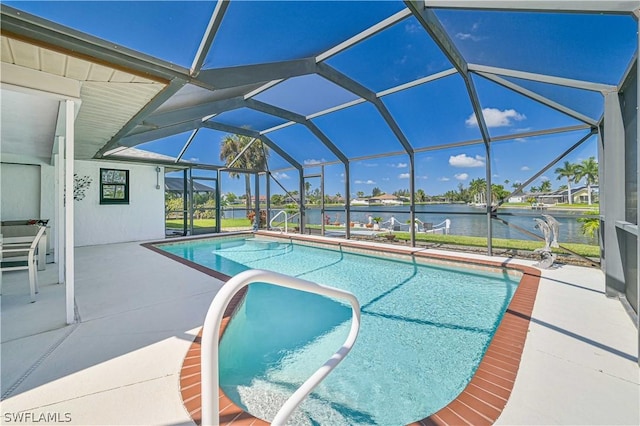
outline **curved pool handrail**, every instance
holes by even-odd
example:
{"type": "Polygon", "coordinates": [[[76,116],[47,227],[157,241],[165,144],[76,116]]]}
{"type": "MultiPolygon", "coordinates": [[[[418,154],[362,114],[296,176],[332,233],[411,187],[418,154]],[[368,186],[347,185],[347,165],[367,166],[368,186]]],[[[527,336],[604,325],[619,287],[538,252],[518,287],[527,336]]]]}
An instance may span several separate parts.
{"type": "Polygon", "coordinates": [[[256,282],[267,283],[349,301],[352,308],[352,322],[350,332],[341,348],[321,367],[304,382],[289,398],[281,408],[272,421],[272,425],[284,425],[292,413],[323,379],[342,361],[352,348],[358,335],[360,324],[360,305],[356,297],[350,292],[270,271],[254,269],[237,274],[224,284],[211,303],[204,322],[201,344],[202,425],[219,425],[219,332],[224,312],[228,304],[237,292],[248,285],[256,282]]]}
{"type": "Polygon", "coordinates": [[[288,215],[286,211],[287,210],[280,210],[277,214],[273,216],[269,223],[269,228],[273,228],[273,224],[276,218],[282,214],[284,214],[284,228],[285,226],[284,232],[288,234],[288,215]]]}

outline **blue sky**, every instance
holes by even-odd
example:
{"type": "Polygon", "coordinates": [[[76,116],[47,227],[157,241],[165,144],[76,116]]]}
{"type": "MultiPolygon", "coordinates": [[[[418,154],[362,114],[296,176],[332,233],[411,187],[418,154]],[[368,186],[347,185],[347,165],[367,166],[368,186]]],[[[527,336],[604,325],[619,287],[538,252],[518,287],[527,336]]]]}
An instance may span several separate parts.
{"type": "MultiPolygon", "coordinates": [[[[467,62],[617,85],[636,47],[636,22],[629,16],[518,13],[444,10],[435,12],[467,62]]],[[[232,1],[205,63],[205,69],[294,59],[316,55],[404,8],[402,2],[260,2],[232,1]]],[[[159,58],[189,68],[215,4],[211,2],[18,2],[10,1],[6,4],[159,58]]],[[[451,68],[451,64],[412,16],[329,59],[325,62],[375,93],[451,68]]],[[[462,77],[454,75],[380,98],[410,142],[416,149],[481,138],[462,77]]],[[[579,124],[576,120],[474,75],[474,81],[491,137],[579,124]]],[[[399,151],[403,148],[373,105],[365,103],[312,119],[313,123],[349,157],[399,151]]],[[[498,183],[524,181],[587,133],[583,131],[494,143],[491,154],[492,179],[498,183]]],[[[416,186],[433,196],[485,175],[486,153],[482,144],[457,148],[416,154],[416,186]]],[[[306,115],[350,101],[356,96],[317,75],[292,78],[258,95],[256,99],[306,115]]],[[[351,170],[351,194],[361,191],[368,194],[375,186],[386,192],[409,188],[407,155],[352,162],[351,170]]],[[[302,164],[336,160],[335,156],[303,126],[297,125],[267,134],[302,164]]],[[[595,119],[603,113],[601,94],[514,79],[509,79],[595,119]]],[[[218,163],[219,145],[224,133],[201,129],[184,158],[196,161],[218,163]]],[[[280,124],[282,120],[244,109],[222,114],[212,120],[239,126],[250,124],[258,131],[280,124]]],[[[191,132],[138,147],[176,156],[191,132]]],[[[341,166],[327,166],[326,192],[344,194],[344,171],[341,166]]],[[[563,160],[577,162],[598,154],[594,137],[563,160]]],[[[289,189],[298,189],[296,172],[290,170],[279,173],[279,181],[289,189]]],[[[222,190],[243,193],[243,181],[224,179],[222,190]]],[[[273,170],[289,166],[273,151],[269,166],[273,170]]],[[[562,184],[553,173],[553,168],[542,176],[551,180],[554,188],[562,184]]],[[[271,191],[281,193],[275,184],[271,191]]]]}

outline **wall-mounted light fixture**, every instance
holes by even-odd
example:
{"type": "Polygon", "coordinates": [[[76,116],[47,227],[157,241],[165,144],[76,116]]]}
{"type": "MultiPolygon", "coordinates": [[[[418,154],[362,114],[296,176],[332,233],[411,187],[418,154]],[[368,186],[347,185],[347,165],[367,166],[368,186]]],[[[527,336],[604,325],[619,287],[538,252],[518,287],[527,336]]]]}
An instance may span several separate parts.
{"type": "Polygon", "coordinates": [[[159,190],[160,188],[159,178],[161,170],[161,168],[160,167],[156,167],[157,179],[156,189],[159,190]]]}

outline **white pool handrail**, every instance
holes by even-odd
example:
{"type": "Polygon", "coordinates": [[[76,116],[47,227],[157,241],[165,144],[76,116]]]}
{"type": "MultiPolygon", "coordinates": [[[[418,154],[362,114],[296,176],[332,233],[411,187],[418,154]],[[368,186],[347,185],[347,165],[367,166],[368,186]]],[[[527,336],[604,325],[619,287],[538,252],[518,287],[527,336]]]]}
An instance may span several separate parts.
{"type": "Polygon", "coordinates": [[[269,228],[273,228],[273,224],[276,218],[282,214],[284,214],[284,232],[288,234],[288,215],[286,211],[287,210],[280,210],[277,214],[273,216],[269,223],[269,228]]]}
{"type": "Polygon", "coordinates": [[[322,285],[301,279],[269,271],[255,269],[242,272],[233,277],[222,286],[209,307],[204,323],[201,342],[201,376],[202,426],[219,425],[219,332],[224,312],[229,302],[239,290],[252,283],[258,282],[267,283],[349,301],[352,308],[352,322],[350,332],[341,348],[321,367],[302,384],[289,398],[281,408],[272,421],[272,425],[284,425],[297,407],[330,372],[342,361],[352,348],[358,335],[360,324],[360,305],[356,297],[350,292],[322,285]]]}

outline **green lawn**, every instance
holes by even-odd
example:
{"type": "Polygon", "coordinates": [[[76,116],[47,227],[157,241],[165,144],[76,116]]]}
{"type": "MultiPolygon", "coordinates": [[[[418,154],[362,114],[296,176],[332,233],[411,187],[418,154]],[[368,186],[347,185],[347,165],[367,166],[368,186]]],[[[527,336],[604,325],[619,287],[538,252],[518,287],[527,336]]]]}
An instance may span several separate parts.
{"type": "MultiPolygon", "coordinates": [[[[435,234],[416,233],[416,241],[442,244],[446,244],[477,247],[487,247],[487,238],[481,237],[435,234]]],[[[544,243],[539,241],[493,238],[492,243],[493,248],[512,249],[530,251],[544,247],[544,243]]],[[[599,246],[575,243],[562,243],[563,246],[585,257],[600,257],[599,246]]],[[[394,232],[397,240],[410,241],[410,232],[394,232]]],[[[340,227],[327,225],[324,229],[339,229],[344,230],[344,227],[340,227]]],[[[320,229],[320,225],[307,225],[307,228],[320,229]]],[[[552,249],[557,253],[565,253],[560,249],[552,249]]]]}
{"type": "MultiPolygon", "coordinates": [[[[416,234],[416,241],[477,247],[487,247],[487,238],[479,237],[453,235],[431,234],[421,234],[416,234]]],[[[544,243],[539,241],[492,238],[492,244],[493,248],[512,249],[530,251],[544,247],[544,243]]],[[[593,245],[573,243],[562,243],[563,246],[583,256],[590,257],[600,257],[599,247],[593,245]]],[[[397,240],[410,240],[410,234],[407,232],[395,232],[397,240]]],[[[563,253],[563,249],[552,249],[557,253],[563,253]]]]}
{"type": "MultiPolygon", "coordinates": [[[[446,244],[476,247],[487,247],[487,239],[483,237],[462,236],[456,235],[428,234],[418,233],[416,236],[416,242],[425,242],[439,244],[446,244]]],[[[494,248],[530,251],[543,247],[545,243],[538,241],[493,238],[492,243],[494,248]]],[[[596,258],[600,256],[599,247],[594,245],[571,243],[562,243],[562,245],[575,252],[583,256],[596,258]]],[[[222,228],[228,228],[251,227],[251,222],[245,218],[237,218],[235,219],[222,219],[222,228]]],[[[194,228],[213,228],[215,225],[215,219],[194,219],[194,228]]],[[[182,229],[182,220],[178,219],[166,220],[166,228],[177,229],[182,229]]],[[[397,240],[410,241],[410,232],[394,232],[397,240]]],[[[344,227],[327,225],[324,229],[344,229],[344,227]]],[[[321,225],[307,225],[308,228],[320,229],[321,225]]],[[[297,224],[289,223],[289,229],[293,229],[297,224]]],[[[553,249],[554,252],[560,253],[565,252],[561,249],[553,249]]]]}

